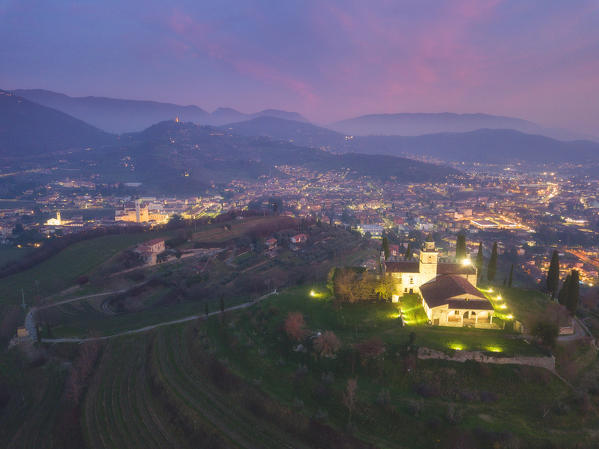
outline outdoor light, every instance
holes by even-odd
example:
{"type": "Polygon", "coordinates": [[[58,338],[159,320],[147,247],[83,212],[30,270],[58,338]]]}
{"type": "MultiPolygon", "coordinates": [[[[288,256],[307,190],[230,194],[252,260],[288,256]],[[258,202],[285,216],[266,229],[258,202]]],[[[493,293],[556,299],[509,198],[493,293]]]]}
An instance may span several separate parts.
{"type": "Polygon", "coordinates": [[[490,287],[488,291],[491,293],[493,293],[493,289],[491,288],[490,287]]]}
{"type": "Polygon", "coordinates": [[[502,309],[506,309],[508,307],[504,304],[500,304],[502,305],[497,306],[502,309]]]}
{"type": "Polygon", "coordinates": [[[463,259],[461,263],[462,263],[463,266],[470,266],[471,264],[471,259],[467,258],[466,258],[464,259],[463,259]]]}
{"type": "Polygon", "coordinates": [[[317,296],[316,295],[316,292],[313,290],[310,291],[310,296],[313,297],[317,296]]]}
{"type": "Polygon", "coordinates": [[[513,319],[513,315],[512,314],[508,314],[506,318],[510,320],[513,319]]]}
{"type": "Polygon", "coordinates": [[[502,296],[500,295],[498,295],[496,299],[496,300],[501,301],[502,300],[502,296]]]}

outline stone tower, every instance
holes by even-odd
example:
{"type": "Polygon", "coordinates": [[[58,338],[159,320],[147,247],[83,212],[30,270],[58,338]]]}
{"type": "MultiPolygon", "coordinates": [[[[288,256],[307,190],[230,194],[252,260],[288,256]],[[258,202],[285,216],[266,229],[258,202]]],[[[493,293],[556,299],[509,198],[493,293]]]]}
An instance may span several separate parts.
{"type": "Polygon", "coordinates": [[[419,264],[420,284],[421,285],[433,279],[437,276],[438,252],[432,239],[428,239],[424,245],[420,252],[419,264]]]}

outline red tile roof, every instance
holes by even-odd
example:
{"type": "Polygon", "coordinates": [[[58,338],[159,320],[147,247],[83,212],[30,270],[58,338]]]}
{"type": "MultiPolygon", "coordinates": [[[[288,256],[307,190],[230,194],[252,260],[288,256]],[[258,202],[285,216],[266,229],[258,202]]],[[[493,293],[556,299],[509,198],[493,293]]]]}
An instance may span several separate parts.
{"type": "Polygon", "coordinates": [[[493,307],[486,297],[466,279],[457,275],[439,275],[434,279],[420,286],[420,290],[423,298],[429,307],[432,308],[447,305],[452,309],[493,310],[493,307]],[[466,298],[455,298],[466,294],[466,298]]]}

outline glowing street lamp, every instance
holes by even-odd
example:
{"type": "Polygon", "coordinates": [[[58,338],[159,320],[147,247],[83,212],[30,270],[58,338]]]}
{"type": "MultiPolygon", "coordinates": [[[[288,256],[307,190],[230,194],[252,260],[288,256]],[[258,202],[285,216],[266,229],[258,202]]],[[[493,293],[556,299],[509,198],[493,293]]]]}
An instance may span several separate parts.
{"type": "Polygon", "coordinates": [[[313,290],[310,291],[310,296],[312,297],[316,297],[316,292],[313,290]]]}

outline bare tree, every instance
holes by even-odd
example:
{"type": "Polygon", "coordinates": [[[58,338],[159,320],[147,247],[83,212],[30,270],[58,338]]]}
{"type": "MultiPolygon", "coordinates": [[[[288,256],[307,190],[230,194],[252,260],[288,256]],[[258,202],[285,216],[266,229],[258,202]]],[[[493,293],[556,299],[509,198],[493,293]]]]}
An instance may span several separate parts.
{"type": "Polygon", "coordinates": [[[347,380],[346,390],[343,395],[343,402],[348,410],[348,426],[352,425],[351,424],[352,414],[354,410],[355,406],[356,393],[357,389],[357,378],[351,378],[347,380]]]}

